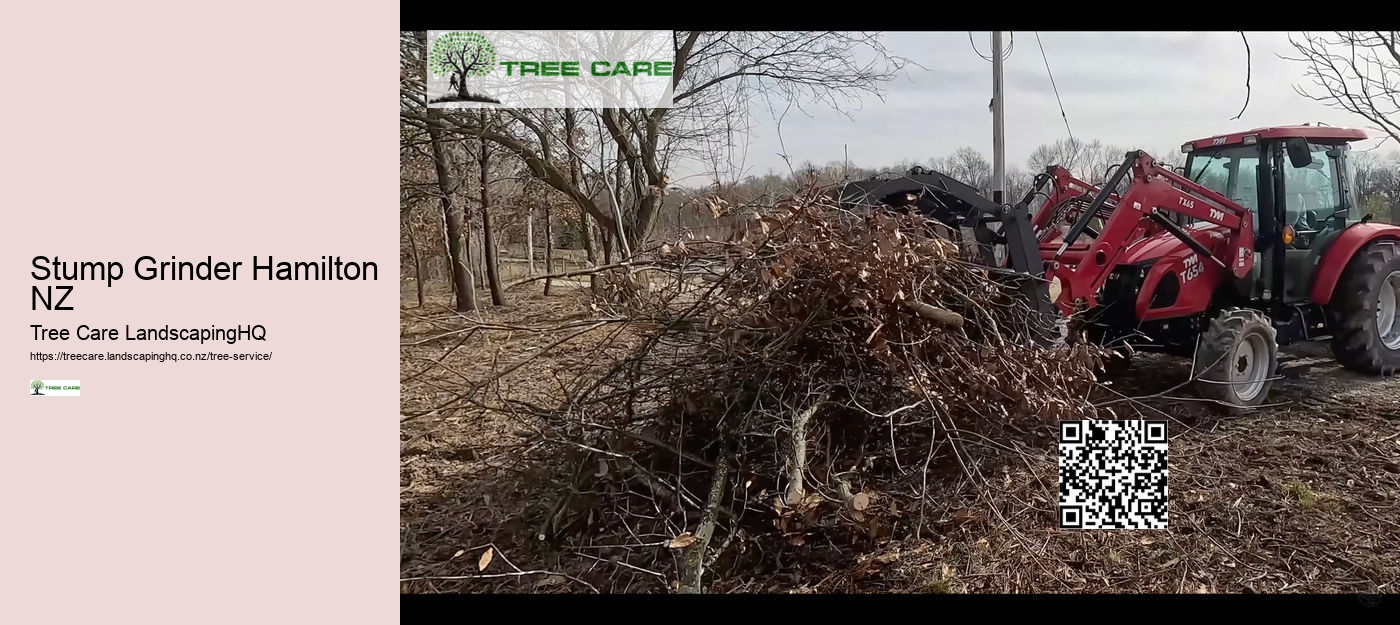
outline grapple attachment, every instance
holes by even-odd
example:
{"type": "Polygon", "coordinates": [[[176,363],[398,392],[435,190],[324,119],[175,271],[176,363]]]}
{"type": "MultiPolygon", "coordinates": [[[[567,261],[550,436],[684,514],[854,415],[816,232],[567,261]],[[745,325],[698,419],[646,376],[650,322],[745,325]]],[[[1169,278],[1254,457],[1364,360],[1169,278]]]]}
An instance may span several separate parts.
{"type": "Polygon", "coordinates": [[[883,175],[867,180],[845,184],[839,200],[845,209],[861,212],[873,209],[913,211],[942,223],[955,233],[968,251],[1001,280],[1013,283],[1025,298],[1035,318],[1032,324],[1040,338],[1047,338],[1055,312],[1050,300],[1044,265],[1028,208],[1033,192],[1014,205],[999,204],[983,196],[973,187],[944,174],[916,166],[904,175],[883,175]]]}

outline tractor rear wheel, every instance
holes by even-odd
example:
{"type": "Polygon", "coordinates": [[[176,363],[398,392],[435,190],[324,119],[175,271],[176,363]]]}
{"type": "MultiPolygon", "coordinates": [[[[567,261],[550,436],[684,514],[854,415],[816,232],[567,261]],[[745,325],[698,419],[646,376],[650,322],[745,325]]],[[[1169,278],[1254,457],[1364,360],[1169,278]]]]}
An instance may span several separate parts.
{"type": "Polygon", "coordinates": [[[1196,388],[1203,397],[1227,404],[1231,413],[1243,412],[1264,402],[1272,385],[1276,367],[1278,349],[1275,330],[1267,316],[1257,311],[1245,309],[1227,309],[1210,322],[1210,326],[1201,337],[1196,353],[1196,369],[1203,371],[1197,378],[1196,388]]]}
{"type": "Polygon", "coordinates": [[[1349,262],[1339,282],[1329,307],[1333,337],[1333,351],[1339,363],[1350,370],[1373,374],[1390,374],[1400,370],[1400,242],[1392,240],[1375,241],[1360,250],[1349,262]]]}

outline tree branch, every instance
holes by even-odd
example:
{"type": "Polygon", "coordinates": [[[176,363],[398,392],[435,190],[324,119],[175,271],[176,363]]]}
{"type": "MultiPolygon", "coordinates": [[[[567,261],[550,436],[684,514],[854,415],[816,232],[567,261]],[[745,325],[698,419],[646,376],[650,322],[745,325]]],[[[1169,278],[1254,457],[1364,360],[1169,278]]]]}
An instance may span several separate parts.
{"type": "Polygon", "coordinates": [[[1290,42],[1300,56],[1282,58],[1307,64],[1305,75],[1311,79],[1316,90],[1312,92],[1295,85],[1295,91],[1308,98],[1361,116],[1374,124],[1373,128],[1386,134],[1390,138],[1400,142],[1400,123],[1391,120],[1400,112],[1397,97],[1400,92],[1400,51],[1397,47],[1396,32],[1388,36],[1378,31],[1369,34],[1354,32],[1336,32],[1330,37],[1302,33],[1300,41],[1290,36],[1290,42]]]}
{"type": "Polygon", "coordinates": [[[1232,120],[1236,120],[1240,119],[1247,108],[1249,103],[1252,89],[1251,86],[1252,64],[1252,53],[1245,32],[1241,31],[1239,33],[1244,43],[1246,49],[1247,61],[1246,86],[1246,97],[1245,102],[1240,111],[1232,120]]]}

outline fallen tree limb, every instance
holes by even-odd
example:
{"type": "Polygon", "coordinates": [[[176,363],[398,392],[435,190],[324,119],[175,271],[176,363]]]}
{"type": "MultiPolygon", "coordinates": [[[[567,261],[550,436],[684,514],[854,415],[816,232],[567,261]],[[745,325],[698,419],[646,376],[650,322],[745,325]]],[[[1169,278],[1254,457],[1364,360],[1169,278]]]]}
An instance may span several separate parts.
{"type": "Polygon", "coordinates": [[[628,260],[610,264],[549,274],[533,276],[511,282],[505,285],[507,289],[532,282],[547,279],[567,278],[604,272],[609,270],[637,266],[637,261],[628,260]]]}
{"type": "Polygon", "coordinates": [[[704,569],[705,555],[712,537],[727,484],[730,466],[728,456],[722,453],[716,464],[711,483],[710,489],[700,524],[695,534],[695,542],[689,546],[681,576],[681,592],[689,594],[699,594],[703,592],[702,581],[704,569]]]}
{"type": "Polygon", "coordinates": [[[794,417],[789,438],[788,460],[786,468],[787,485],[784,501],[790,507],[798,505],[805,497],[804,476],[806,467],[807,424],[820,407],[825,398],[825,393],[806,408],[797,412],[794,417]]]}

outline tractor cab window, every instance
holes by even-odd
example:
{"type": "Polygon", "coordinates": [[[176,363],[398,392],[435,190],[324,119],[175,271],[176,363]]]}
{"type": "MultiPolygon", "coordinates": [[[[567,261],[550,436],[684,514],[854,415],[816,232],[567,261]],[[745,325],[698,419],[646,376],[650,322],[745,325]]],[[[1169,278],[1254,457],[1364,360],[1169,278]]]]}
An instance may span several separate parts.
{"type": "Polygon", "coordinates": [[[1289,159],[1283,157],[1284,175],[1284,203],[1286,223],[1301,231],[1313,231],[1318,229],[1335,213],[1344,212],[1346,208],[1338,194],[1338,187],[1340,158],[1329,156],[1328,146],[1310,145],[1313,163],[1301,168],[1294,167],[1289,159]]]}
{"type": "Polygon", "coordinates": [[[1260,151],[1257,145],[1239,145],[1205,149],[1190,154],[1186,167],[1186,177],[1222,195],[1247,208],[1258,222],[1258,169],[1260,158],[1260,151]]]}

